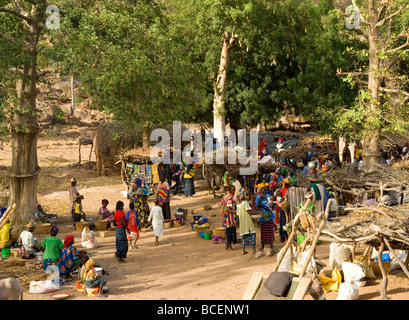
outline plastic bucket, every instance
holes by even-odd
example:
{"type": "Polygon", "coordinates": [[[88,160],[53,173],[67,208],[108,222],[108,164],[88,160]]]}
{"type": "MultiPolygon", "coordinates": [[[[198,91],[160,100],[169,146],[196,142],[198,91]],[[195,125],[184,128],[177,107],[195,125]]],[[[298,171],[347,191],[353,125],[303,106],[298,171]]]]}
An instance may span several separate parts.
{"type": "Polygon", "coordinates": [[[8,248],[2,248],[1,251],[1,256],[4,257],[9,257],[10,253],[10,249],[8,248]]]}
{"type": "Polygon", "coordinates": [[[204,240],[211,240],[212,238],[212,233],[210,232],[205,232],[204,235],[204,240]]]}
{"type": "Polygon", "coordinates": [[[76,279],[75,284],[77,291],[81,292],[85,291],[84,283],[80,280],[77,280],[76,279]]]}
{"type": "Polygon", "coordinates": [[[100,287],[85,287],[85,289],[87,296],[97,296],[100,292],[100,287]]]}
{"type": "Polygon", "coordinates": [[[204,238],[205,232],[203,231],[201,232],[199,232],[200,237],[204,238]]]}

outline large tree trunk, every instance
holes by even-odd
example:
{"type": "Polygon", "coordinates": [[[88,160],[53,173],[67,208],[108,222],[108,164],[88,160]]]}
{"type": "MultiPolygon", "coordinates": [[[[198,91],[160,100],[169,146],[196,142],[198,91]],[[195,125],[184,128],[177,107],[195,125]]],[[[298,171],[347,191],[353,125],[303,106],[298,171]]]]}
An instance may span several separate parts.
{"type": "Polygon", "coordinates": [[[380,158],[380,143],[381,129],[378,122],[379,120],[378,116],[379,112],[378,103],[379,105],[379,97],[380,77],[379,66],[380,60],[378,56],[378,40],[380,35],[379,28],[375,26],[378,22],[378,15],[376,5],[376,1],[369,1],[368,6],[368,10],[369,14],[368,21],[370,25],[368,29],[369,53],[368,87],[371,94],[371,99],[367,104],[366,110],[367,114],[365,126],[362,158],[364,163],[364,172],[369,173],[373,172],[379,164],[380,158]]]}
{"type": "Polygon", "coordinates": [[[215,86],[214,93],[213,109],[214,123],[214,136],[218,141],[221,146],[224,142],[225,122],[225,99],[227,79],[227,74],[229,63],[230,54],[231,48],[237,38],[237,35],[233,33],[230,37],[227,32],[225,32],[220,61],[217,79],[215,86]]]}
{"type": "MultiPolygon", "coordinates": [[[[38,4],[31,7],[30,20],[26,20],[22,21],[26,36],[25,46],[22,50],[28,53],[30,60],[23,65],[22,76],[16,83],[17,100],[14,111],[11,116],[10,123],[12,142],[12,161],[10,173],[10,192],[9,205],[16,204],[16,211],[11,219],[13,224],[22,224],[34,219],[35,205],[37,201],[37,180],[40,169],[38,165],[37,152],[37,139],[39,131],[39,126],[37,121],[36,98],[37,90],[36,86],[37,76],[37,58],[38,54],[37,49],[38,42],[44,23],[46,6],[46,2],[42,0],[38,4]]],[[[24,16],[28,16],[28,12],[20,12],[24,16]]]]}
{"type": "Polygon", "coordinates": [[[12,222],[18,224],[33,220],[37,198],[37,179],[40,169],[38,165],[37,152],[37,140],[39,128],[35,114],[36,106],[36,99],[35,95],[36,87],[36,56],[32,56],[31,64],[24,66],[24,75],[29,76],[31,80],[29,85],[25,85],[22,80],[19,80],[16,87],[18,96],[18,101],[17,112],[11,120],[12,161],[10,177],[10,191],[9,206],[16,203],[16,212],[12,218],[12,222]],[[24,112],[24,110],[30,110],[30,112],[24,112]]]}

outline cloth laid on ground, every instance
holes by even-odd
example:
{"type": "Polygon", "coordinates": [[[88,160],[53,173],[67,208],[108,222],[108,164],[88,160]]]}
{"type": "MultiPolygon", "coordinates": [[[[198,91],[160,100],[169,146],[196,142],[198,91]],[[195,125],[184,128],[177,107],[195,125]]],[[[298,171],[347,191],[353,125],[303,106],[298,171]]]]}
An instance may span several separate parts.
{"type": "Polygon", "coordinates": [[[340,286],[342,282],[342,276],[339,269],[335,267],[332,271],[332,274],[331,278],[324,276],[322,276],[318,275],[319,278],[322,284],[323,288],[325,292],[326,293],[330,291],[339,291],[340,286]]]}
{"type": "Polygon", "coordinates": [[[264,284],[264,286],[271,294],[276,296],[283,297],[287,296],[292,283],[292,279],[297,276],[296,274],[289,272],[284,272],[271,272],[264,284]]]}
{"type": "Polygon", "coordinates": [[[97,240],[95,238],[95,233],[88,228],[90,227],[84,227],[82,234],[81,245],[85,248],[91,249],[96,248],[97,248],[98,244],[97,240]]]}

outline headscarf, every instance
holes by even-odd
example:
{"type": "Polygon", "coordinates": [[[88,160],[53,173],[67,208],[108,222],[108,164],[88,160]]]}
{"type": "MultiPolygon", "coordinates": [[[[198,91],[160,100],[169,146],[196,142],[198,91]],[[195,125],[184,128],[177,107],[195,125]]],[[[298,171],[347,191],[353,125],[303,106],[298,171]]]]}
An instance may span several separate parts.
{"type": "Polygon", "coordinates": [[[74,236],[72,235],[67,235],[64,239],[64,247],[66,247],[71,243],[74,238],[74,236]]]}
{"type": "Polygon", "coordinates": [[[283,175],[287,174],[287,172],[283,167],[280,171],[281,174],[283,175]]]}
{"type": "Polygon", "coordinates": [[[265,187],[267,186],[263,183],[261,183],[255,186],[257,194],[258,192],[259,194],[259,190],[264,187],[265,187]]]}
{"type": "Polygon", "coordinates": [[[69,181],[69,187],[71,187],[73,182],[76,182],[76,179],[75,178],[71,178],[69,181]]]}
{"type": "Polygon", "coordinates": [[[53,225],[50,229],[50,231],[54,231],[56,235],[57,233],[58,235],[59,229],[57,226],[53,225]]]}
{"type": "Polygon", "coordinates": [[[243,200],[245,200],[247,197],[248,193],[246,189],[245,188],[241,188],[239,191],[238,195],[238,199],[243,200]]]}
{"type": "Polygon", "coordinates": [[[91,280],[96,277],[96,274],[94,269],[95,263],[96,262],[92,259],[89,259],[85,264],[84,274],[83,279],[84,281],[91,280]]]}

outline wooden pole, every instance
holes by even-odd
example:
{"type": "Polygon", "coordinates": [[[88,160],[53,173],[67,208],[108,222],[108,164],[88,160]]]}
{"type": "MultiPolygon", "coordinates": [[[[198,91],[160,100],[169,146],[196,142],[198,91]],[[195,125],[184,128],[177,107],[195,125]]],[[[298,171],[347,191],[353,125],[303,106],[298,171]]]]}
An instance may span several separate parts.
{"type": "Polygon", "coordinates": [[[8,208],[2,217],[0,221],[0,229],[8,222],[14,212],[16,208],[16,204],[15,203],[12,205],[13,206],[8,208]]]}
{"type": "MultiPolygon", "coordinates": [[[[277,262],[273,269],[273,272],[277,271],[288,250],[290,246],[294,240],[294,237],[298,228],[297,229],[297,225],[299,222],[300,216],[301,215],[297,214],[294,219],[293,222],[292,230],[283,249],[282,255],[278,258],[277,262]]],[[[306,201],[302,210],[305,211],[307,210],[308,206],[311,201],[311,197],[308,197],[306,201]]]]}
{"type": "Polygon", "coordinates": [[[407,268],[404,263],[400,260],[396,253],[390,244],[387,238],[388,237],[383,237],[383,239],[389,250],[392,254],[392,255],[397,261],[409,279],[409,272],[407,268]]]}
{"type": "Polygon", "coordinates": [[[303,277],[307,269],[309,262],[311,259],[314,253],[318,240],[323,229],[326,223],[328,217],[332,199],[329,199],[327,203],[327,207],[326,207],[324,216],[317,231],[315,235],[306,260],[302,269],[299,275],[299,279],[303,277]]]}
{"type": "Polygon", "coordinates": [[[382,276],[383,279],[381,291],[380,292],[382,300],[388,300],[387,293],[387,288],[388,280],[386,272],[382,259],[382,254],[384,250],[385,246],[385,242],[383,241],[383,237],[379,235],[377,235],[377,237],[381,244],[378,253],[378,261],[382,276]]]}

